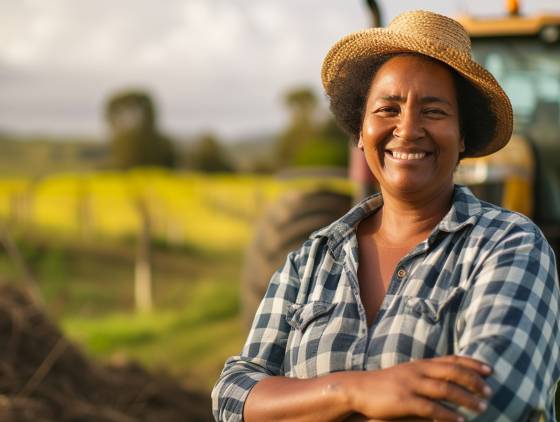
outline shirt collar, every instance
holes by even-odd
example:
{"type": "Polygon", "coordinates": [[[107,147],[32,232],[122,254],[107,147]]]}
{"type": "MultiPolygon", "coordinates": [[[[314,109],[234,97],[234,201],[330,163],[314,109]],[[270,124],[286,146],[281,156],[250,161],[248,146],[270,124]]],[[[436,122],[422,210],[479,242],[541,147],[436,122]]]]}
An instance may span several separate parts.
{"type": "MultiPolygon", "coordinates": [[[[310,239],[322,237],[326,237],[328,246],[335,256],[337,255],[345,239],[353,232],[355,231],[358,225],[364,218],[378,210],[383,205],[383,200],[381,194],[376,194],[361,201],[342,217],[329,225],[311,234],[310,239]]],[[[455,232],[460,230],[467,225],[475,225],[482,211],[481,201],[475,197],[467,187],[459,185],[455,185],[452,205],[450,209],[429,237],[434,238],[438,231],[455,232]]]]}
{"type": "Polygon", "coordinates": [[[452,206],[446,215],[437,226],[437,229],[449,232],[455,232],[460,230],[467,225],[475,225],[482,212],[482,205],[480,201],[467,187],[459,185],[455,185],[453,200],[452,206]]]}

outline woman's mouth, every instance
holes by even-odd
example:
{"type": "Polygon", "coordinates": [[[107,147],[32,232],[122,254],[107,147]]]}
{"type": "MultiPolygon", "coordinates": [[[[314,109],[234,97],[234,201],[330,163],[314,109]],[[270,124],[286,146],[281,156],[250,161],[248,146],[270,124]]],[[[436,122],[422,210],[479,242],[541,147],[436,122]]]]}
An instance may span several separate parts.
{"type": "Polygon", "coordinates": [[[406,161],[419,160],[425,158],[428,154],[428,153],[424,151],[410,152],[396,151],[386,150],[386,154],[387,153],[393,158],[401,160],[408,160],[406,161]]]}

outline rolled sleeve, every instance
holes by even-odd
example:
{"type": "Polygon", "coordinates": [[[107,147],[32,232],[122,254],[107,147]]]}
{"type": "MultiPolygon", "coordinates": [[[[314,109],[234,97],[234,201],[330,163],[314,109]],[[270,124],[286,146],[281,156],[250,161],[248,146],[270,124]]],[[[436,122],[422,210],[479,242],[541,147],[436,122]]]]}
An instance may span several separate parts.
{"type": "Polygon", "coordinates": [[[286,321],[285,316],[288,306],[296,301],[300,285],[299,264],[305,255],[306,245],[300,251],[290,253],[283,267],[273,275],[265,295],[256,313],[252,326],[241,355],[232,357],[227,360],[223,370],[212,392],[213,411],[214,417],[217,421],[242,421],[244,403],[250,391],[258,381],[270,376],[282,375],[282,369],[286,344],[290,329],[286,321]]]}
{"type": "Polygon", "coordinates": [[[487,363],[495,370],[487,380],[493,391],[487,412],[477,417],[471,415],[474,420],[485,421],[514,421],[537,420],[538,415],[545,415],[545,420],[553,420],[553,407],[555,387],[560,374],[559,357],[560,344],[559,323],[559,296],[558,279],[554,255],[550,247],[540,233],[526,232],[519,230],[496,246],[473,274],[472,284],[465,296],[458,313],[456,336],[458,354],[469,356],[487,363]]]}

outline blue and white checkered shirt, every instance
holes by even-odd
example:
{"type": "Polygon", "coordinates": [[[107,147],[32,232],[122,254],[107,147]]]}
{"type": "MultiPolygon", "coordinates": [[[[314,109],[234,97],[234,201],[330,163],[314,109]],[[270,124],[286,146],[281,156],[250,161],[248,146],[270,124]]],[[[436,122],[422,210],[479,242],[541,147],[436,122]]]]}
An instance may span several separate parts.
{"type": "Polygon", "coordinates": [[[228,359],[212,394],[215,418],[220,421],[241,421],[244,403],[250,390],[259,380],[271,376],[310,378],[337,371],[382,369],[412,360],[452,354],[465,355],[488,363],[495,371],[487,380],[494,393],[486,412],[478,416],[462,408],[460,410],[467,418],[482,421],[495,421],[554,420],[554,392],[560,372],[559,286],[554,254],[539,229],[526,217],[478,200],[467,188],[456,186],[451,209],[429,236],[402,259],[396,268],[380,310],[372,325],[368,326],[364,309],[360,299],[357,276],[358,248],[356,229],[359,222],[382,206],[382,197],[374,196],[363,201],[331,225],[314,233],[299,250],[290,253],[285,264],[273,277],[258,310],[242,354],[228,359]]]}

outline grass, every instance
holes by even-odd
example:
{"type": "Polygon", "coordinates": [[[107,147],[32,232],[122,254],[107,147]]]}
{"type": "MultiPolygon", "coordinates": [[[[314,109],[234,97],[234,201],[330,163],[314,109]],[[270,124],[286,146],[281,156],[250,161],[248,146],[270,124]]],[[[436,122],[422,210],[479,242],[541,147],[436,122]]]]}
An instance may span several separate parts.
{"type": "Polygon", "coordinates": [[[227,356],[238,353],[241,345],[243,334],[239,317],[238,285],[229,280],[209,279],[204,281],[199,281],[188,289],[188,295],[182,308],[171,310],[157,310],[150,314],[122,313],[112,313],[102,317],[81,317],[65,318],[62,322],[65,332],[80,343],[94,356],[101,359],[109,359],[114,356],[123,357],[136,360],[151,368],[164,369],[178,376],[189,379],[189,383],[197,388],[206,390],[210,388],[227,356]]]}
{"type": "MultiPolygon", "coordinates": [[[[227,357],[239,353],[245,334],[239,316],[239,283],[242,252],[238,250],[213,252],[191,249],[156,248],[153,261],[154,271],[154,310],[148,314],[135,312],[133,297],[133,277],[134,249],[127,244],[106,243],[102,246],[80,246],[64,242],[34,238],[19,241],[20,248],[38,280],[51,317],[59,322],[64,332],[82,347],[86,354],[98,360],[127,359],[138,361],[147,368],[165,371],[182,379],[191,387],[208,392],[217,377],[227,357]]],[[[5,255],[0,255],[0,270],[6,279],[17,280],[17,272],[5,255]]]]}

